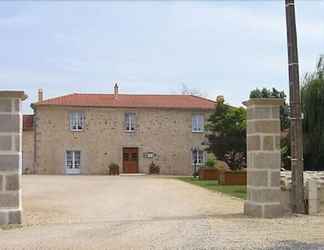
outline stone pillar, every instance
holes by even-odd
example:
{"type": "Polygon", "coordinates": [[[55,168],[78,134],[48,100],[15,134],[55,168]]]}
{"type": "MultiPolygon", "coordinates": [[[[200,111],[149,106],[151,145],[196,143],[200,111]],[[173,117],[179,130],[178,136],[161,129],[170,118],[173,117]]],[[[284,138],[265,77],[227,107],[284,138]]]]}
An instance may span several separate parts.
{"type": "Polygon", "coordinates": [[[310,178],[307,184],[307,189],[306,189],[308,193],[307,192],[308,204],[308,214],[312,215],[316,214],[320,212],[320,189],[318,181],[310,178]]]}
{"type": "Polygon", "coordinates": [[[22,170],[22,155],[21,151],[22,145],[22,120],[21,103],[27,96],[22,91],[0,91],[0,224],[20,224],[22,215],[20,182],[22,170]]]}
{"type": "Polygon", "coordinates": [[[264,98],[260,99],[251,99],[243,104],[247,106],[247,195],[247,199],[244,205],[244,213],[250,216],[264,218],[271,218],[283,216],[283,209],[280,200],[280,174],[281,164],[280,141],[281,136],[280,123],[280,106],[285,102],[281,99],[275,98],[264,98]]]}

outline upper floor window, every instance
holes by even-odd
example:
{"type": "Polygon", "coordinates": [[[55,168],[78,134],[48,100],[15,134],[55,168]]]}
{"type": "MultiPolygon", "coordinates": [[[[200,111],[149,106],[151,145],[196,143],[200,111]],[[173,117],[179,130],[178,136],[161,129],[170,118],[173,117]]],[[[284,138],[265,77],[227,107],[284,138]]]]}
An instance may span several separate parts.
{"type": "Polygon", "coordinates": [[[196,114],[192,116],[192,132],[203,132],[204,130],[204,116],[201,114],[196,114]]]}
{"type": "Polygon", "coordinates": [[[80,131],[84,129],[85,117],[85,116],[84,112],[70,112],[70,127],[71,131],[80,131]]]}
{"type": "Polygon", "coordinates": [[[136,123],[135,119],[136,117],[136,113],[132,112],[126,112],[125,115],[125,130],[129,132],[135,131],[136,124],[134,123],[136,123]]]}

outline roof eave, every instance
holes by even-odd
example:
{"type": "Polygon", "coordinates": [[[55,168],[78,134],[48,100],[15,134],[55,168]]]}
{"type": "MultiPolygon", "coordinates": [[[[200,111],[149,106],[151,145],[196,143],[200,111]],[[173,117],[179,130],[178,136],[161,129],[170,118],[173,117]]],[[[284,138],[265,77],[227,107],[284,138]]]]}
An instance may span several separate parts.
{"type": "Polygon", "coordinates": [[[121,108],[130,109],[134,109],[138,108],[145,109],[171,109],[190,110],[202,110],[209,111],[214,110],[214,108],[196,107],[168,107],[148,106],[113,106],[93,105],[76,105],[56,104],[48,104],[32,103],[31,106],[34,110],[37,107],[70,107],[77,108],[75,107],[84,108],[109,108],[113,109],[116,108],[123,109],[121,108]]]}

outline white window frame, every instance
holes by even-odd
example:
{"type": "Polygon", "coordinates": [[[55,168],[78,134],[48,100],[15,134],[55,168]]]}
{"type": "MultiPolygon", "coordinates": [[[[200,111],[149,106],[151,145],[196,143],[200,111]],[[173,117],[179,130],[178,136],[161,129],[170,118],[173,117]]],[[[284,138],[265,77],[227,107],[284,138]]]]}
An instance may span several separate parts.
{"type": "Polygon", "coordinates": [[[66,150],[65,155],[65,173],[68,174],[80,174],[81,170],[81,151],[79,150],[66,150]],[[71,168],[67,166],[70,165],[68,159],[68,154],[71,153],[72,159],[71,158],[72,164],[71,168]],[[79,163],[77,165],[77,159],[76,154],[78,153],[79,155],[79,160],[78,158],[79,163]]]}
{"type": "Polygon", "coordinates": [[[126,112],[124,118],[125,123],[124,127],[125,125],[125,130],[128,132],[135,132],[136,128],[136,113],[134,112],[126,112]]]}
{"type": "Polygon", "coordinates": [[[70,130],[74,132],[82,131],[84,129],[85,123],[85,113],[80,111],[71,111],[69,114],[69,118],[70,130]]]}
{"type": "Polygon", "coordinates": [[[203,133],[204,131],[204,125],[205,121],[204,121],[205,119],[203,114],[193,114],[192,119],[192,132],[195,133],[203,133]]]}
{"type": "Polygon", "coordinates": [[[199,149],[195,151],[192,151],[191,155],[192,159],[192,163],[193,167],[195,164],[195,160],[194,153],[196,153],[196,157],[198,160],[196,164],[198,166],[203,166],[206,162],[206,156],[207,152],[203,150],[199,149]],[[201,154],[203,155],[200,155],[201,154]]]}

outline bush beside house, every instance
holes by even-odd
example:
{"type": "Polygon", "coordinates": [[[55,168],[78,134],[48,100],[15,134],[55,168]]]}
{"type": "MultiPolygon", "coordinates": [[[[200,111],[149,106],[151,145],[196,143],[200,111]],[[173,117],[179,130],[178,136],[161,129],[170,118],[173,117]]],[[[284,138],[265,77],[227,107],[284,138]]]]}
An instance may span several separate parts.
{"type": "Polygon", "coordinates": [[[115,163],[111,163],[109,166],[109,175],[119,175],[119,165],[115,163]]]}

